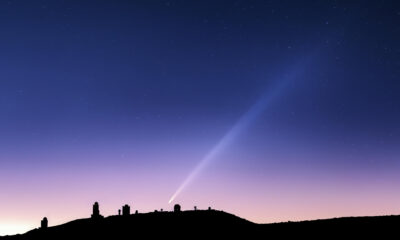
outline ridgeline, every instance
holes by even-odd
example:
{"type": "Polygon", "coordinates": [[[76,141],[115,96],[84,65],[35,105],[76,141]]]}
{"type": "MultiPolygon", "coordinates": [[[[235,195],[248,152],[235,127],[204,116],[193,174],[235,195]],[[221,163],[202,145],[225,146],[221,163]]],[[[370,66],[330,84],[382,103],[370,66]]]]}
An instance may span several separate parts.
{"type": "Polygon", "coordinates": [[[122,215],[103,217],[97,212],[95,204],[92,217],[87,219],[80,219],[56,226],[47,227],[47,219],[42,220],[42,227],[30,231],[24,234],[0,237],[1,240],[38,239],[72,239],[76,240],[85,239],[158,239],[162,238],[175,239],[205,238],[210,239],[242,238],[246,239],[309,238],[316,239],[333,238],[363,238],[396,236],[400,228],[400,216],[360,217],[353,217],[297,222],[291,222],[268,224],[256,224],[228,213],[211,209],[205,210],[180,211],[180,207],[173,212],[160,211],[156,212],[131,214],[127,208],[122,215]]]}

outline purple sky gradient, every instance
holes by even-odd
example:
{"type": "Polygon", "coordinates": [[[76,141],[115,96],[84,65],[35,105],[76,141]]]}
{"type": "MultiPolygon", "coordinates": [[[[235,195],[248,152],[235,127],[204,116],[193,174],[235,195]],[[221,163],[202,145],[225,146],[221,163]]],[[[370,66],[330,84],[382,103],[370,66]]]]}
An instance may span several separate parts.
{"type": "Polygon", "coordinates": [[[92,204],[98,200],[102,215],[114,215],[124,203],[141,212],[173,209],[168,201],[197,165],[261,98],[276,95],[267,107],[261,107],[218,155],[207,164],[173,201],[186,209],[214,207],[258,223],[352,216],[399,214],[400,186],[400,98],[399,35],[400,18],[398,1],[364,2],[360,4],[331,1],[180,1],[90,2],[74,1],[14,1],[0,2],[0,53],[0,235],[24,232],[38,226],[43,217],[48,217],[50,226],[90,216],[92,204]],[[301,72],[291,81],[284,80],[294,72],[301,72]],[[275,92],[277,86],[286,86],[275,92]]]}

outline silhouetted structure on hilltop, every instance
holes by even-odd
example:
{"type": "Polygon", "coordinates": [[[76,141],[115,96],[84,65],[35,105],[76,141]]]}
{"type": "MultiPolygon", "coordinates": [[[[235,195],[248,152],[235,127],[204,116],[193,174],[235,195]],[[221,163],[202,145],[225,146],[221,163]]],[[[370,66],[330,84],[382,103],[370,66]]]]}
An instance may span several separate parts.
{"type": "Polygon", "coordinates": [[[92,219],[104,218],[103,217],[102,215],[100,215],[99,205],[98,202],[95,202],[93,206],[93,212],[91,216],[92,219]]]}
{"type": "Polygon", "coordinates": [[[45,216],[42,221],[41,219],[41,229],[47,229],[48,225],[48,220],[45,216]]]}
{"type": "Polygon", "coordinates": [[[175,204],[174,207],[174,212],[181,212],[181,206],[179,204],[175,204]]]}
{"type": "Polygon", "coordinates": [[[125,216],[129,216],[130,214],[130,206],[126,204],[122,207],[122,215],[125,216]]]}
{"type": "Polygon", "coordinates": [[[400,225],[400,216],[358,217],[352,217],[296,222],[290,222],[270,224],[256,224],[226,212],[212,209],[204,210],[199,209],[182,211],[180,204],[175,204],[173,209],[174,213],[155,210],[158,214],[145,213],[130,215],[130,206],[126,204],[120,209],[121,215],[130,217],[112,216],[104,218],[100,214],[99,205],[97,201],[93,206],[92,219],[79,219],[57,226],[48,227],[48,221],[45,216],[41,222],[41,226],[26,233],[8,237],[0,237],[1,240],[70,240],[103,239],[103,238],[116,240],[132,238],[155,239],[171,238],[176,239],[187,239],[193,236],[206,239],[257,239],[261,236],[267,236],[272,239],[294,239],[298,238],[313,239],[319,239],[327,234],[335,239],[340,239],[344,237],[352,239],[367,239],[371,238],[383,239],[388,238],[396,234],[400,225]],[[182,229],[178,231],[171,231],[171,229],[176,230],[177,225],[182,229]]]}

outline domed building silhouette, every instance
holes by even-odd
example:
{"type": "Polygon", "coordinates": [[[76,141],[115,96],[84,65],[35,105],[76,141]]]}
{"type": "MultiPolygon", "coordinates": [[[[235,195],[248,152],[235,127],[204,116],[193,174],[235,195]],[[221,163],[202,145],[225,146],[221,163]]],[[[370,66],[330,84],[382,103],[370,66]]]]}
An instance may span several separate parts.
{"type": "Polygon", "coordinates": [[[179,204],[175,204],[174,207],[174,212],[177,212],[175,213],[180,212],[181,212],[181,206],[179,204]]]}

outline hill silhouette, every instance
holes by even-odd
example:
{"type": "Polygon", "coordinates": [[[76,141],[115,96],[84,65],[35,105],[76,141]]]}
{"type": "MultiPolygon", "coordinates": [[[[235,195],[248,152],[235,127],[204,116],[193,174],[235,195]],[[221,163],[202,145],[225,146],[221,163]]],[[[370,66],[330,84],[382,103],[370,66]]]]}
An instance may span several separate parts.
{"type": "Polygon", "coordinates": [[[360,217],[338,218],[334,219],[268,224],[256,224],[223,211],[211,210],[198,210],[194,211],[170,212],[157,212],[133,214],[125,216],[111,216],[104,218],[92,218],[75,220],[64,224],[43,229],[38,228],[21,235],[0,237],[1,240],[38,239],[129,239],[139,238],[152,239],[165,237],[171,239],[205,238],[209,239],[222,238],[242,238],[246,239],[271,238],[307,238],[318,239],[330,237],[341,238],[380,237],[397,235],[400,224],[400,216],[360,217]]]}
{"type": "Polygon", "coordinates": [[[184,233],[189,233],[205,237],[210,234],[220,234],[230,233],[241,234],[245,228],[250,230],[258,225],[222,211],[212,210],[196,210],[198,211],[166,212],[156,212],[132,214],[128,216],[111,216],[104,218],[93,219],[93,218],[75,220],[64,224],[43,229],[38,228],[21,235],[7,236],[0,239],[93,239],[97,238],[106,239],[126,239],[127,236],[134,237],[138,236],[152,238],[170,236],[174,236],[178,238],[188,236],[184,233]]]}

